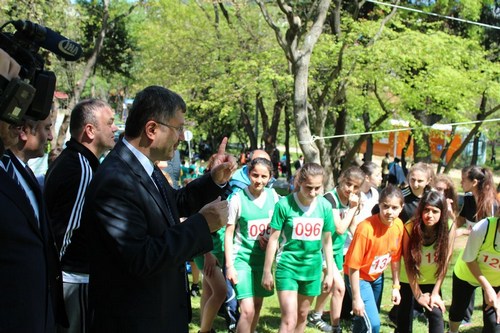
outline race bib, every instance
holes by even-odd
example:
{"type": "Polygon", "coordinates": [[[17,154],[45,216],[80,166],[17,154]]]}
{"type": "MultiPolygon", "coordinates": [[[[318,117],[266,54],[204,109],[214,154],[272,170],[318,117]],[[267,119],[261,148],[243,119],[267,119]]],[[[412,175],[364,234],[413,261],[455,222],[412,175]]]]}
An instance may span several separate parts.
{"type": "Polygon", "coordinates": [[[251,240],[257,240],[259,236],[261,236],[268,239],[270,235],[270,228],[269,224],[270,222],[270,218],[266,218],[262,219],[250,220],[248,222],[248,238],[251,240]]]}
{"type": "Polygon", "coordinates": [[[379,274],[383,272],[387,267],[391,261],[391,257],[389,253],[380,256],[376,256],[372,262],[369,273],[370,275],[379,274]]]}
{"type": "Polygon", "coordinates": [[[478,256],[477,261],[482,264],[489,266],[489,268],[493,269],[496,271],[500,271],[500,255],[497,253],[493,253],[483,252],[478,256]]]}
{"type": "Polygon", "coordinates": [[[293,226],[292,239],[308,241],[314,241],[321,240],[321,236],[324,222],[322,218],[314,218],[298,217],[293,219],[293,226]]]}
{"type": "Polygon", "coordinates": [[[437,253],[434,248],[427,248],[427,247],[423,249],[422,254],[421,261],[421,265],[434,265],[437,261],[437,253]]]}

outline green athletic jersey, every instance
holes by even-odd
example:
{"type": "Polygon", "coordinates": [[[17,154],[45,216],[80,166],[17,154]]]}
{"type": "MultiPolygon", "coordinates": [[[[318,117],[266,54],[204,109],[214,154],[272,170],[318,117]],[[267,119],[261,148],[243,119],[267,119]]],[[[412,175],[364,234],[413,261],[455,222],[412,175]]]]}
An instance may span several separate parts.
{"type": "Polygon", "coordinates": [[[240,191],[235,195],[234,200],[240,200],[240,217],[235,226],[233,245],[234,265],[236,269],[247,269],[254,268],[262,270],[265,258],[265,251],[260,248],[258,239],[261,237],[269,238],[270,232],[269,224],[272,216],[277,197],[273,189],[265,188],[261,196],[265,196],[264,206],[260,207],[255,204],[247,189],[240,191]]]}
{"type": "Polygon", "coordinates": [[[276,278],[292,278],[301,281],[308,281],[321,278],[322,266],[322,257],[321,253],[322,245],[322,233],[327,232],[334,233],[334,226],[331,205],[324,197],[320,196],[315,199],[309,207],[305,207],[299,204],[296,192],[283,198],[276,204],[270,226],[276,230],[280,230],[280,246],[277,256],[276,278]]]}
{"type": "MultiPolygon", "coordinates": [[[[341,220],[345,217],[346,214],[349,209],[349,205],[343,205],[340,199],[336,187],[334,189],[326,193],[325,196],[329,194],[333,197],[333,203],[331,200],[327,200],[331,203],[333,209],[339,211],[339,215],[341,220]]],[[[343,256],[344,245],[346,241],[347,235],[347,231],[340,235],[337,233],[332,234],[333,249],[334,255],[339,255],[343,256]]]]}

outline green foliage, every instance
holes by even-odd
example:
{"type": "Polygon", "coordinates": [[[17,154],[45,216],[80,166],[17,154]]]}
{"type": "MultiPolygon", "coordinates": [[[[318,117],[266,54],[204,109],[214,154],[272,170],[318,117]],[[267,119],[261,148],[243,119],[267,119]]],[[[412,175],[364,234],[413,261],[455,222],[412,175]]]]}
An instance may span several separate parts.
{"type": "Polygon", "coordinates": [[[226,135],[243,130],[240,119],[243,104],[254,105],[257,93],[265,96],[266,106],[271,107],[273,92],[273,83],[279,86],[289,84],[290,79],[286,72],[286,64],[278,55],[278,50],[270,38],[270,31],[263,29],[258,20],[258,7],[239,4],[226,7],[230,20],[225,20],[220,12],[218,22],[215,13],[216,7],[210,3],[189,1],[180,3],[172,0],[165,0],[152,3],[141,11],[132,23],[134,35],[141,50],[145,50],[133,69],[137,80],[134,86],[138,89],[150,84],[161,84],[178,92],[187,100],[190,110],[187,115],[195,125],[194,135],[212,137],[226,135]],[[154,29],[156,34],[148,33],[154,29]],[[240,23],[235,22],[237,17],[240,23]]]}
{"type": "MultiPolygon", "coordinates": [[[[122,96],[130,97],[146,86],[155,84],[168,87],[182,95],[188,103],[188,119],[197,138],[202,137],[216,141],[222,134],[237,137],[244,141],[247,135],[242,124],[242,115],[248,115],[253,128],[256,96],[262,96],[265,109],[269,117],[279,96],[288,96],[290,108],[294,82],[287,62],[272,30],[265,22],[257,4],[243,0],[222,3],[203,0],[158,0],[146,1],[110,0],[109,30],[95,71],[87,83],[82,97],[94,96],[104,98],[122,96]],[[139,4],[132,12],[128,9],[139,4]]],[[[363,114],[368,114],[371,123],[385,113],[375,95],[375,89],[387,109],[392,111],[391,117],[411,121],[418,127],[430,119],[442,119],[445,123],[475,119],[483,91],[488,98],[488,108],[497,105],[500,98],[500,66],[498,60],[499,34],[488,29],[407,11],[401,10],[381,29],[382,19],[392,10],[388,7],[365,2],[356,18],[354,3],[343,1],[339,23],[341,34],[333,34],[334,16],[329,17],[312,55],[309,70],[308,102],[314,107],[308,118],[315,135],[331,135],[335,133],[340,110],[347,109],[347,133],[364,132],[363,114]],[[326,117],[324,128],[318,128],[323,112],[326,117]],[[329,89],[323,100],[319,100],[325,88],[329,89]],[[339,93],[345,86],[345,96],[341,98],[339,93]],[[416,117],[419,113],[432,118],[416,117]]],[[[45,25],[81,43],[87,55],[93,48],[102,20],[102,0],[81,0],[74,2],[63,0],[28,0],[24,1],[0,0],[3,18],[26,18],[45,25]]],[[[402,1],[404,5],[444,15],[450,15],[499,25],[493,0],[438,1],[402,1]]],[[[69,91],[77,84],[85,62],[71,63],[58,61],[53,55],[45,53],[47,68],[56,71],[58,90],[69,91]]],[[[312,0],[289,2],[300,18],[303,29],[310,28],[312,0]]],[[[269,2],[265,4],[283,35],[289,26],[275,2],[269,2]]],[[[278,143],[284,143],[284,126],[279,125],[278,143]]],[[[379,129],[391,127],[386,122],[379,129]]],[[[332,141],[325,141],[327,150],[332,141]]]]}
{"type": "MultiPolygon", "coordinates": [[[[112,6],[116,7],[110,9],[114,16],[109,19],[110,23],[107,30],[103,48],[98,58],[98,63],[97,67],[103,76],[115,75],[117,74],[126,77],[130,77],[130,71],[135,50],[135,41],[129,37],[126,13],[130,4],[126,3],[114,2],[112,6]]],[[[102,24],[103,2],[95,0],[90,1],[82,0],[78,0],[77,3],[80,9],[80,16],[85,19],[82,23],[82,29],[83,33],[82,46],[84,49],[84,57],[87,58],[92,54],[97,38],[97,34],[101,29],[102,24]]]]}

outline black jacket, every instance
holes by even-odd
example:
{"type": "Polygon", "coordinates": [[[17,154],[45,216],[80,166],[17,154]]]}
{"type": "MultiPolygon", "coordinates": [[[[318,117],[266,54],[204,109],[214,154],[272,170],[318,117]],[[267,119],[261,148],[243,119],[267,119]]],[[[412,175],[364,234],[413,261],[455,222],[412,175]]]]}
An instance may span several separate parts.
{"type": "Polygon", "coordinates": [[[213,245],[207,223],[203,216],[196,212],[206,203],[213,200],[226,191],[214,183],[208,174],[189,183],[185,188],[176,191],[164,182],[168,197],[168,206],[164,201],[155,185],[138,160],[123,142],[119,142],[106,158],[96,173],[88,190],[82,218],[85,231],[90,242],[90,270],[89,303],[91,318],[91,332],[187,332],[191,313],[190,299],[188,294],[185,263],[188,259],[211,250],[213,245]],[[179,216],[191,216],[184,222],[179,224],[179,216]]]}
{"type": "Polygon", "coordinates": [[[32,207],[24,191],[4,170],[0,168],[0,271],[0,332],[55,332],[55,321],[64,326],[68,325],[63,303],[61,273],[56,249],[40,191],[36,192],[38,184],[34,184],[24,169],[16,159],[12,158],[13,163],[36,194],[39,206],[39,221],[37,221],[32,207]]]}
{"type": "Polygon", "coordinates": [[[51,224],[55,235],[56,244],[59,248],[63,271],[88,274],[88,264],[87,247],[84,235],[80,228],[82,211],[86,189],[99,165],[99,160],[90,150],[72,138],[61,153],[48,170],[45,178],[44,197],[46,202],[51,224]]]}

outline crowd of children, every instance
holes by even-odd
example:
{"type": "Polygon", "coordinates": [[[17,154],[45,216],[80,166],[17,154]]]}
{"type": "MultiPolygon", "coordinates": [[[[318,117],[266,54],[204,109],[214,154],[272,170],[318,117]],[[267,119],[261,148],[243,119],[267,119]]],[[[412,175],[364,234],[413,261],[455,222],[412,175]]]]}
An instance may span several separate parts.
{"type": "Polygon", "coordinates": [[[446,310],[440,290],[449,266],[453,266],[452,304],[449,313],[449,332],[456,333],[467,316],[467,309],[473,300],[474,289],[483,288],[483,333],[500,333],[500,241],[499,204],[491,170],[475,166],[462,170],[462,189],[465,193],[464,202],[459,210],[457,191],[447,175],[435,175],[431,166],[425,163],[416,163],[408,171],[405,189],[389,184],[380,191],[383,170],[373,162],[368,162],[359,167],[349,167],[342,172],[335,188],[329,191],[324,190],[324,169],[316,163],[304,163],[296,173],[294,192],[280,199],[276,192],[266,186],[273,176],[273,165],[267,158],[255,158],[246,165],[250,184],[229,198],[230,212],[228,224],[224,231],[214,236],[216,250],[196,260],[204,274],[201,308],[201,332],[212,332],[212,323],[226,295],[223,272],[236,292],[241,314],[235,332],[256,332],[264,299],[277,293],[281,314],[280,332],[303,332],[307,324],[325,332],[342,332],[340,321],[342,309],[351,312],[350,322],[342,327],[352,327],[353,332],[379,332],[381,323],[380,312],[385,272],[389,267],[392,274],[391,300],[394,305],[390,315],[399,333],[413,332],[413,317],[420,312],[428,322],[428,332],[445,332],[446,310]],[[455,236],[469,234],[467,244],[456,263],[450,264],[455,236]],[[328,302],[330,306],[330,324],[323,314],[328,302]]]}

